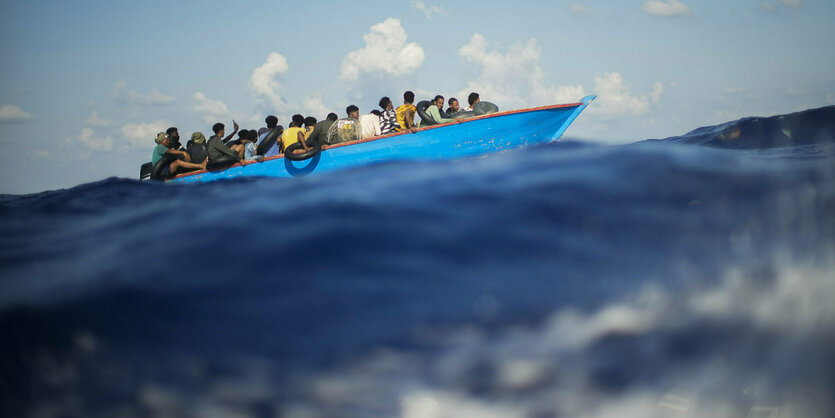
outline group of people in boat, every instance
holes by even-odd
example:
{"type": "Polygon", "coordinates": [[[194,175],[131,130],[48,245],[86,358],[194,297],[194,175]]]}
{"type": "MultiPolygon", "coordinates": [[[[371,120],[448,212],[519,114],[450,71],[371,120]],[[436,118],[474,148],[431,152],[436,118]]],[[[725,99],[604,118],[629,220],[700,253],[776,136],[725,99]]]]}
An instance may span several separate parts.
{"type": "MultiPolygon", "coordinates": [[[[279,124],[276,116],[270,115],[265,120],[266,126],[256,130],[240,129],[239,125],[233,120],[233,131],[226,136],[226,126],[222,123],[215,123],[212,127],[213,135],[207,140],[202,132],[194,132],[184,147],[181,143],[178,128],[172,127],[156,135],[156,146],[152,155],[152,166],[159,177],[165,178],[189,171],[202,170],[239,163],[243,165],[277,155],[290,153],[310,155],[327,146],[406,131],[416,132],[421,123],[415,117],[418,111],[414,103],[415,94],[407,90],[403,95],[403,104],[395,108],[389,97],[382,97],[379,102],[380,110],[375,109],[368,114],[360,115],[358,106],[351,105],[346,108],[347,117],[341,119],[334,113],[328,114],[325,120],[319,121],[314,117],[295,114],[286,129],[279,124]]],[[[471,111],[480,100],[479,94],[474,92],[468,95],[469,108],[461,109],[457,98],[449,98],[448,108],[444,109],[444,97],[438,94],[422,112],[436,124],[452,122],[454,114],[465,111],[471,111]]]]}

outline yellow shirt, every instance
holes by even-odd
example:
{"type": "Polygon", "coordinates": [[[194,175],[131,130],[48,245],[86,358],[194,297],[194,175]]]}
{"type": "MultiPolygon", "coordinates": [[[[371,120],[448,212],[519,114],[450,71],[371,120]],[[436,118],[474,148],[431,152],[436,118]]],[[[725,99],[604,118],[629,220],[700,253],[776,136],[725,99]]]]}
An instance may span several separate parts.
{"type": "Polygon", "coordinates": [[[396,109],[397,122],[401,130],[407,129],[405,122],[405,116],[408,111],[416,112],[416,107],[411,104],[403,104],[396,109]]]}
{"type": "Polygon", "coordinates": [[[304,132],[303,128],[292,127],[284,130],[282,137],[282,142],[285,149],[295,142],[298,142],[298,132],[304,132]]]}

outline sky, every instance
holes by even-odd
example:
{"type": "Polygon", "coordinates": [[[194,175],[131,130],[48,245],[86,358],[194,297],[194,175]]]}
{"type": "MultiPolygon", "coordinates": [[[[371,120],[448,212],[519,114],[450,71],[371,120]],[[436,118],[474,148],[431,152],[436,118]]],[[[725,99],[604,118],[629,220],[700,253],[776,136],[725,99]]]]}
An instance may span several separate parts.
{"type": "Polygon", "coordinates": [[[65,188],[114,176],[137,179],[140,165],[150,160],[156,133],[176,125],[184,142],[197,130],[209,135],[213,123],[238,121],[243,130],[261,128],[267,115],[276,114],[285,127],[293,113],[322,118],[331,110],[342,116],[347,105],[356,104],[364,114],[375,108],[381,96],[388,96],[399,106],[404,90],[414,90],[419,101],[439,94],[464,100],[471,90],[505,110],[574,102],[593,93],[599,97],[574,123],[563,136],[598,143],[613,144],[680,135],[701,126],[717,124],[748,116],[768,116],[835,104],[835,3],[831,0],[671,0],[432,1],[249,1],[242,5],[219,1],[0,1],[0,32],[3,40],[0,73],[0,194],[20,194],[65,188]]]}

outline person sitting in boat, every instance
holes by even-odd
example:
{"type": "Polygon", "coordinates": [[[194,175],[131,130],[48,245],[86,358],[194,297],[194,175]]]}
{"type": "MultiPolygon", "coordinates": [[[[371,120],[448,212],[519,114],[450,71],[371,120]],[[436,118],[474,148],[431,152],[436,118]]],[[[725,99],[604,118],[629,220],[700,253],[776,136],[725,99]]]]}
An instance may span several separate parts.
{"type": "Polygon", "coordinates": [[[245,134],[241,138],[241,142],[244,147],[244,161],[263,161],[263,156],[257,154],[256,151],[255,143],[257,140],[257,132],[254,130],[244,130],[245,134]]]}
{"type": "Polygon", "coordinates": [[[404,98],[404,104],[400,106],[396,109],[396,116],[399,130],[411,130],[412,132],[416,132],[416,128],[414,126],[414,117],[416,113],[416,108],[413,104],[414,100],[414,93],[410,91],[406,91],[403,96],[404,98]]]}
{"type": "Polygon", "coordinates": [[[380,116],[372,112],[368,114],[359,116],[360,132],[361,139],[366,139],[381,135],[381,131],[380,116]]]}
{"type": "Polygon", "coordinates": [[[259,129],[259,133],[258,142],[260,144],[272,129],[276,128],[278,124],[278,119],[275,115],[270,115],[265,119],[266,127],[259,129]]]}
{"type": "Polygon", "coordinates": [[[240,144],[234,145],[230,148],[224,143],[229,141],[239,130],[238,124],[233,119],[234,131],[223,139],[225,132],[225,125],[222,123],[215,123],[212,128],[215,135],[211,136],[207,145],[207,150],[209,158],[209,166],[217,166],[240,162],[243,164],[244,147],[240,144]]]}
{"type": "Polygon", "coordinates": [[[380,99],[379,105],[383,110],[381,117],[380,115],[381,134],[385,135],[397,132],[399,126],[397,123],[397,114],[389,97],[384,97],[380,99]]]}
{"type": "Polygon", "coordinates": [[[471,92],[468,96],[468,100],[469,106],[465,111],[472,111],[475,104],[479,102],[480,101],[479,94],[475,92],[471,92]]]}
{"type": "Polygon", "coordinates": [[[282,133],[281,142],[281,150],[282,152],[287,149],[290,145],[296,142],[300,142],[304,152],[310,149],[307,145],[305,139],[305,131],[303,127],[304,121],[304,116],[297,114],[292,117],[291,125],[282,133]]]}
{"type": "Polygon", "coordinates": [[[336,144],[354,141],[360,139],[361,132],[359,120],[359,110],[357,106],[353,105],[349,105],[345,110],[349,117],[337,120],[330,128],[328,134],[328,144],[336,144]]]}
{"type": "Polygon", "coordinates": [[[452,118],[452,114],[453,115],[461,110],[460,108],[459,101],[455,98],[453,97],[448,100],[449,107],[443,116],[448,118],[452,118]]]}
{"type": "Polygon", "coordinates": [[[191,161],[202,161],[208,158],[208,154],[206,146],[206,140],[204,135],[200,132],[195,132],[191,135],[191,139],[187,143],[186,149],[191,158],[191,161]]]}
{"type": "Polygon", "coordinates": [[[156,136],[155,142],[157,143],[152,155],[152,165],[155,166],[161,159],[167,155],[176,158],[161,169],[160,176],[161,178],[171,177],[179,171],[201,170],[206,168],[209,159],[204,159],[200,164],[192,163],[188,153],[184,151],[169,148],[170,140],[164,132],[159,132],[156,136]]]}
{"type": "Polygon", "coordinates": [[[453,119],[444,117],[441,114],[444,102],[444,97],[440,95],[436,95],[431,105],[428,106],[426,110],[426,114],[432,118],[437,124],[441,124],[451,122],[453,121],[453,119]]]}
{"type": "Polygon", "coordinates": [[[269,131],[270,130],[266,127],[262,127],[257,130],[256,138],[257,140],[256,145],[261,143],[262,139],[266,137],[266,135],[269,131]]]}
{"type": "Polygon", "coordinates": [[[258,130],[258,143],[260,144],[267,136],[270,132],[272,130],[278,125],[278,118],[272,115],[270,115],[263,121],[266,122],[267,126],[266,128],[262,128],[258,130]]]}
{"type": "Polygon", "coordinates": [[[244,129],[238,132],[238,136],[236,139],[232,139],[227,142],[225,142],[225,145],[231,149],[233,146],[238,145],[243,145],[242,142],[242,138],[246,135],[248,130],[244,129]]]}
{"type": "Polygon", "coordinates": [[[180,142],[180,137],[178,131],[176,127],[170,127],[166,130],[166,134],[169,138],[169,144],[171,149],[178,150],[182,150],[182,146],[180,142]]]}
{"type": "Polygon", "coordinates": [[[308,138],[308,143],[313,144],[316,142],[321,145],[329,144],[327,140],[329,129],[338,118],[336,113],[331,112],[327,116],[325,120],[316,123],[313,128],[312,132],[308,138]]]}
{"type": "Polygon", "coordinates": [[[280,149],[281,144],[280,137],[276,137],[275,141],[271,144],[264,144],[263,142],[274,129],[279,129],[278,136],[284,128],[278,125],[278,119],[276,116],[270,115],[265,120],[268,129],[267,133],[263,134],[259,137],[259,149],[265,149],[262,154],[266,157],[270,157],[279,155],[281,150],[280,149]]]}
{"type": "Polygon", "coordinates": [[[304,119],[304,125],[305,131],[304,136],[305,134],[305,139],[308,139],[312,133],[315,126],[318,120],[314,117],[310,116],[304,119]]]}

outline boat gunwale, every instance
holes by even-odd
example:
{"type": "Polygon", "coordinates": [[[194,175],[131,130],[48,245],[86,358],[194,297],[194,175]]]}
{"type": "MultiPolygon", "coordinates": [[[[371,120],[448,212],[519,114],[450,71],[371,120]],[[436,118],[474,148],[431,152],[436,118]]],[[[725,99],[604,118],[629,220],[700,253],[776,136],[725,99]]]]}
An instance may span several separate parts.
{"type": "MultiPolygon", "coordinates": [[[[561,108],[576,107],[586,105],[582,102],[573,103],[543,106],[531,108],[518,109],[482,115],[470,118],[454,120],[450,122],[423,127],[418,129],[415,133],[423,132],[434,129],[486,119],[515,114],[556,109],[561,108]]],[[[376,141],[389,138],[413,133],[409,130],[389,134],[332,145],[324,145],[322,151],[376,141]]],[[[241,167],[246,166],[239,162],[231,165],[220,168],[194,171],[180,174],[165,181],[168,181],[211,172],[217,172],[240,166],[241,167]]],[[[250,161],[245,165],[261,163],[284,158],[284,154],[264,158],[260,161],[250,161]]]]}

